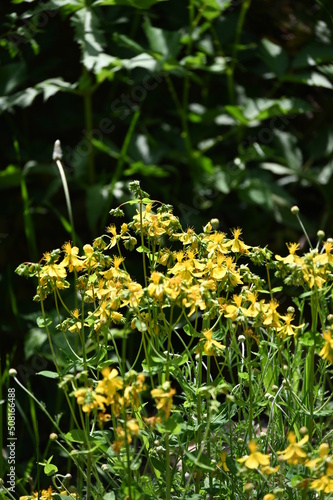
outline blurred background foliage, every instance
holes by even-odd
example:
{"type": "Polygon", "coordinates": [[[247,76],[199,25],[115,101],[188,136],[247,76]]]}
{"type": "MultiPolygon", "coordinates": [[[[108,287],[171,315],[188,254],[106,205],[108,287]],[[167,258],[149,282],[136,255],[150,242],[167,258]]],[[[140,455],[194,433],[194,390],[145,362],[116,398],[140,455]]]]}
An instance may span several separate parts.
{"type": "Polygon", "coordinates": [[[2,346],[8,353],[16,345],[16,359],[24,365],[44,342],[36,327],[31,285],[14,276],[14,270],[21,261],[38,261],[44,252],[58,247],[71,237],[64,196],[57,168],[51,157],[55,139],[61,139],[64,164],[71,194],[78,241],[84,243],[99,235],[109,222],[109,210],[128,198],[127,183],[140,178],[143,188],[154,198],[173,205],[183,224],[198,229],[212,217],[219,217],[223,231],[236,226],[242,226],[245,242],[254,245],[268,245],[274,251],[283,253],[285,241],[299,240],[300,233],[290,212],[290,205],[299,204],[309,231],[313,238],[319,228],[332,237],[333,109],[333,6],[329,0],[14,0],[0,3],[0,78],[1,162],[0,169],[1,209],[0,222],[2,346]]]}

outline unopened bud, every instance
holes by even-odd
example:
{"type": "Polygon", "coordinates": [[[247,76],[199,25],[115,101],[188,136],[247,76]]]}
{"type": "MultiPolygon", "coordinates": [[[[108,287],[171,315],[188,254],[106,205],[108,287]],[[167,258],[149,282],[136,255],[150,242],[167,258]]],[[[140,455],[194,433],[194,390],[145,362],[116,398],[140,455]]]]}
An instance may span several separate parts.
{"type": "Polygon", "coordinates": [[[61,160],[63,155],[62,152],[62,150],[60,140],[56,140],[54,146],[54,148],[52,158],[55,161],[61,160]]]}
{"type": "Polygon", "coordinates": [[[291,208],[291,212],[294,216],[295,215],[299,214],[299,207],[295,205],[296,206],[292,206],[291,208]]]}
{"type": "Polygon", "coordinates": [[[252,483],[246,483],[244,486],[244,490],[245,492],[249,492],[253,490],[254,488],[254,484],[252,483]]]}
{"type": "Polygon", "coordinates": [[[317,236],[320,241],[324,239],[325,235],[325,232],[322,230],[318,230],[317,235],[317,236]]]}
{"type": "Polygon", "coordinates": [[[213,228],[214,229],[216,230],[218,228],[219,224],[219,219],[215,218],[212,218],[214,219],[210,219],[212,220],[210,221],[213,228]]]}
{"type": "Polygon", "coordinates": [[[12,368],[10,368],[8,372],[9,374],[9,376],[13,377],[17,376],[17,372],[16,369],[12,368]]]}
{"type": "Polygon", "coordinates": [[[52,441],[54,441],[58,439],[58,435],[56,433],[52,433],[49,435],[49,439],[52,441]]]}
{"type": "Polygon", "coordinates": [[[308,430],[306,426],[302,426],[300,429],[300,433],[303,435],[304,435],[308,434],[308,430]]]}

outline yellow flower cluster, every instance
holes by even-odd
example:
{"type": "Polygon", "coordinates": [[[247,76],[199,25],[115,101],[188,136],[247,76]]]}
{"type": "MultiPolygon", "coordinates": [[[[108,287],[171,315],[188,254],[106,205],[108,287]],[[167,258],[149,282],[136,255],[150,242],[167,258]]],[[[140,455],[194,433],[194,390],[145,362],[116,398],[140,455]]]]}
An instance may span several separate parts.
{"type": "Polygon", "coordinates": [[[38,492],[36,491],[32,493],[32,495],[19,496],[19,500],[32,500],[36,499],[43,500],[53,500],[55,494],[63,496],[68,496],[71,498],[76,499],[77,497],[75,493],[71,493],[65,490],[60,492],[54,492],[51,486],[46,490],[44,488],[42,491],[38,492]]]}
{"type": "Polygon", "coordinates": [[[255,441],[250,441],[248,444],[250,454],[236,460],[240,463],[245,465],[245,467],[251,470],[257,469],[262,473],[266,475],[271,475],[279,470],[279,466],[274,468],[270,466],[270,456],[257,451],[257,445],[255,441]]]}
{"type": "Polygon", "coordinates": [[[286,244],[290,254],[287,257],[275,256],[277,262],[278,276],[284,277],[286,284],[301,286],[307,289],[311,289],[315,287],[320,290],[327,281],[332,281],[333,259],[333,252],[332,254],[333,245],[333,241],[327,241],[323,243],[321,252],[317,248],[306,253],[302,256],[298,256],[299,244],[295,243],[286,244]]]}

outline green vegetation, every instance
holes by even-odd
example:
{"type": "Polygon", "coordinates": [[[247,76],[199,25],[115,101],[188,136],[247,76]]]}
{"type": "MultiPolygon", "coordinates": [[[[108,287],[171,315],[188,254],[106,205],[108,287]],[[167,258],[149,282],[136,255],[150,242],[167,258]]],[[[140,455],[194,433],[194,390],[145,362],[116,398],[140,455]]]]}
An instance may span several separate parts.
{"type": "Polygon", "coordinates": [[[333,61],[333,9],[329,2],[243,0],[14,0],[0,6],[0,118],[3,122],[1,167],[0,286],[2,299],[1,436],[5,459],[0,465],[0,478],[10,473],[8,441],[8,387],[15,396],[16,420],[15,497],[44,489],[45,499],[50,482],[62,492],[75,487],[78,498],[266,498],[322,498],[330,495],[333,478],[331,462],[331,269],[333,140],[332,115],[333,61]],[[15,269],[38,280],[37,298],[42,308],[32,302],[32,283],[14,274],[15,269]],[[300,460],[279,453],[295,445],[300,460]],[[118,215],[121,204],[125,217],[120,223],[109,218],[118,215]],[[179,294],[168,282],[181,280],[179,294]],[[15,383],[9,376],[10,368],[16,369],[15,383]],[[290,208],[298,205],[301,217],[290,208]]]}

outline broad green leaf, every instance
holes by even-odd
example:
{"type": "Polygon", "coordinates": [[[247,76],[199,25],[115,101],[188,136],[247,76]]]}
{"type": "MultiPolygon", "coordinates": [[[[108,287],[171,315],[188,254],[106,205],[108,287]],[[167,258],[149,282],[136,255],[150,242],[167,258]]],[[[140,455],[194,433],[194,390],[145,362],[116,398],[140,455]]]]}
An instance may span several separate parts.
{"type": "Polygon", "coordinates": [[[297,138],[291,133],[280,130],[275,129],[274,132],[275,141],[282,154],[285,159],[288,166],[295,172],[300,172],[302,165],[302,153],[300,149],[297,144],[298,144],[297,138]]]}
{"type": "Polygon", "coordinates": [[[240,194],[241,199],[249,201],[252,203],[257,204],[268,210],[273,210],[273,205],[271,188],[269,184],[259,178],[253,178],[251,179],[247,179],[240,187],[239,196],[240,194]]]}
{"type": "Polygon", "coordinates": [[[74,91],[76,84],[72,84],[68,82],[66,82],[61,78],[52,78],[39,83],[34,87],[39,91],[43,92],[44,101],[45,101],[55,94],[60,91],[74,91]]]}
{"type": "Polygon", "coordinates": [[[100,26],[100,19],[94,10],[85,7],[76,12],[71,18],[71,23],[74,27],[75,31],[75,38],[81,49],[82,57],[82,62],[89,71],[95,70],[95,66],[98,60],[99,54],[103,53],[103,48],[106,43],[105,38],[100,26]]]}
{"type": "Polygon", "coordinates": [[[267,39],[263,39],[259,48],[259,55],[273,73],[277,76],[282,76],[286,71],[288,67],[289,63],[289,58],[287,53],[281,46],[274,43],[267,39]]]}
{"type": "Polygon", "coordinates": [[[242,124],[244,125],[248,125],[249,121],[244,115],[243,109],[239,106],[233,105],[226,105],[224,108],[227,113],[228,113],[234,118],[242,124]]]}
{"type": "Polygon", "coordinates": [[[45,316],[45,319],[43,316],[39,316],[37,319],[37,324],[39,328],[45,328],[51,325],[53,321],[51,317],[49,316],[45,316]]]}
{"type": "Polygon", "coordinates": [[[139,54],[141,54],[145,52],[145,50],[142,45],[141,45],[134,40],[123,34],[114,33],[113,38],[113,40],[121,46],[123,46],[130,49],[139,54]]]}
{"type": "Polygon", "coordinates": [[[303,72],[283,75],[282,79],[283,81],[299,83],[305,84],[309,86],[324,88],[332,89],[333,87],[332,83],[323,75],[317,72],[307,72],[303,72]]]}
{"type": "Polygon", "coordinates": [[[16,63],[11,63],[0,67],[0,95],[7,95],[11,93],[18,87],[22,85],[25,80],[27,76],[27,68],[25,62],[20,62],[16,63]]]}
{"type": "Polygon", "coordinates": [[[238,372],[238,377],[243,380],[249,381],[249,374],[246,372],[238,372]]]}
{"type": "Polygon", "coordinates": [[[68,441],[80,443],[84,443],[86,441],[86,437],[84,431],[80,429],[72,429],[72,430],[68,432],[65,436],[65,437],[68,441]]]}
{"type": "Polygon", "coordinates": [[[322,63],[329,62],[333,61],[333,49],[332,45],[328,45],[312,41],[308,44],[307,44],[301,48],[295,57],[291,67],[296,68],[294,69],[305,68],[309,66],[315,66],[322,63]]]}
{"type": "Polygon", "coordinates": [[[58,469],[56,465],[50,463],[46,463],[44,467],[44,472],[47,476],[51,476],[57,473],[58,471],[58,469]]]}
{"type": "Polygon", "coordinates": [[[259,164],[259,167],[265,170],[267,170],[275,174],[276,175],[290,175],[294,173],[294,171],[286,166],[275,163],[265,162],[259,164]]]}
{"type": "Polygon", "coordinates": [[[178,32],[173,32],[160,29],[152,26],[149,19],[145,17],[145,20],[143,24],[143,28],[148,40],[150,45],[150,49],[154,52],[160,53],[166,59],[175,58],[179,52],[181,48],[180,42],[181,34],[178,32]]]}
{"type": "Polygon", "coordinates": [[[167,170],[167,169],[157,165],[148,165],[140,161],[131,163],[130,167],[124,170],[124,175],[129,176],[133,176],[139,174],[143,176],[152,177],[156,177],[160,178],[165,177],[169,177],[171,172],[167,170]]]}
{"type": "Polygon", "coordinates": [[[148,9],[154,5],[158,3],[164,1],[168,1],[166,0],[98,0],[93,3],[93,6],[122,5],[130,6],[139,9],[148,9]]]}
{"type": "Polygon", "coordinates": [[[197,453],[191,453],[184,449],[185,454],[188,459],[199,469],[206,471],[211,471],[211,472],[215,470],[215,467],[211,465],[211,458],[206,456],[207,455],[201,454],[198,458],[197,453]]]}
{"type": "Polygon", "coordinates": [[[17,92],[9,96],[0,97],[0,114],[5,111],[11,110],[15,106],[24,108],[30,106],[35,99],[40,93],[36,88],[29,87],[22,91],[17,92]]]}
{"type": "Polygon", "coordinates": [[[161,71],[161,65],[155,58],[150,55],[146,53],[142,53],[130,59],[122,59],[122,65],[125,69],[130,70],[138,67],[146,69],[152,72],[161,71]]]}
{"type": "Polygon", "coordinates": [[[231,5],[231,0],[207,0],[203,1],[201,0],[196,0],[196,4],[200,11],[200,12],[205,19],[212,21],[221,15],[221,13],[231,5]]]}
{"type": "Polygon", "coordinates": [[[46,370],[39,372],[36,374],[47,378],[55,379],[60,377],[59,376],[58,373],[46,370]]]}
{"type": "Polygon", "coordinates": [[[103,500],[116,500],[116,498],[114,492],[108,492],[110,493],[106,493],[103,497],[103,500]]]}
{"type": "Polygon", "coordinates": [[[21,169],[17,167],[14,165],[8,165],[4,170],[0,171],[0,189],[7,189],[12,187],[16,187],[20,186],[21,182],[21,169]]]}

